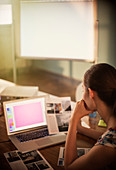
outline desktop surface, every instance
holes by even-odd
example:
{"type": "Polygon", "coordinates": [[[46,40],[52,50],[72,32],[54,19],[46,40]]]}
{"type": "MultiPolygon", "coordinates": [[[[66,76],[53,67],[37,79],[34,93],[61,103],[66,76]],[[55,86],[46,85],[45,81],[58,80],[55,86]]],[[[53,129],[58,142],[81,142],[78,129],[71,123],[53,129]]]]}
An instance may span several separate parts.
{"type": "MultiPolygon", "coordinates": [[[[6,127],[5,122],[4,115],[3,113],[0,117],[0,168],[1,170],[6,169],[11,169],[5,157],[4,158],[4,153],[7,152],[14,151],[12,150],[17,150],[17,149],[12,143],[9,139],[7,135],[6,127]]],[[[47,147],[39,150],[40,152],[49,163],[52,167],[53,169],[58,170],[64,169],[64,167],[57,166],[57,164],[59,153],[60,147],[65,146],[65,143],[61,143],[63,144],[58,144],[53,146],[47,147]]],[[[88,137],[81,134],[77,134],[78,139],[77,143],[77,147],[89,148],[93,146],[96,142],[96,141],[88,137]]],[[[106,129],[98,127],[98,125],[99,117],[97,117],[93,120],[91,120],[88,122],[91,127],[95,129],[99,129],[104,131],[106,129]]]]}
{"type": "MultiPolygon", "coordinates": [[[[17,150],[10,140],[9,139],[6,132],[6,128],[4,119],[4,115],[0,117],[0,135],[1,133],[0,138],[0,168],[1,170],[4,169],[11,169],[7,161],[6,160],[5,156],[4,158],[4,153],[7,152],[15,150],[17,150]]],[[[50,164],[53,168],[53,169],[57,170],[64,169],[64,167],[58,167],[57,164],[59,154],[59,150],[61,146],[65,146],[65,143],[61,143],[63,144],[58,144],[53,146],[47,147],[43,149],[38,150],[40,151],[40,152],[50,164]]],[[[96,141],[83,135],[79,134],[77,134],[78,139],[77,143],[77,147],[84,147],[88,148],[93,146],[94,145],[96,141]]]]}

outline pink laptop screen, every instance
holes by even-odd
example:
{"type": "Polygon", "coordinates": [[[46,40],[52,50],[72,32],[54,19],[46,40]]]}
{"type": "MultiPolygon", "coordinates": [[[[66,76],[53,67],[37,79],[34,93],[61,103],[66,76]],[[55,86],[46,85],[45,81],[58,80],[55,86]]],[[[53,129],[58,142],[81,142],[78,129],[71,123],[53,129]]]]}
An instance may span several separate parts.
{"type": "Polygon", "coordinates": [[[17,101],[6,104],[7,117],[9,130],[11,132],[13,132],[26,129],[40,126],[45,125],[46,125],[45,107],[45,99],[43,98],[39,98],[35,99],[29,99],[22,101],[17,101]]]}
{"type": "Polygon", "coordinates": [[[40,102],[36,102],[38,103],[33,103],[17,106],[12,107],[14,108],[14,115],[16,128],[23,127],[23,126],[27,126],[39,123],[42,123],[43,121],[42,107],[40,102]]]}

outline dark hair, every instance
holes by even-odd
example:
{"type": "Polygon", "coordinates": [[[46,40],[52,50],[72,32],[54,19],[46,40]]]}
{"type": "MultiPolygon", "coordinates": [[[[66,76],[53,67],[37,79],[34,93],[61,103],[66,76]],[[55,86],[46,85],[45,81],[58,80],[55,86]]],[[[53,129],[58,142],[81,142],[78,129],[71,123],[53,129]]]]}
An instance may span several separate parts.
{"type": "Polygon", "coordinates": [[[113,108],[113,113],[116,117],[116,69],[112,66],[108,64],[104,63],[99,63],[101,64],[96,64],[91,67],[85,74],[84,77],[84,84],[87,89],[90,88],[95,91],[96,91],[100,99],[109,106],[113,108]]]}

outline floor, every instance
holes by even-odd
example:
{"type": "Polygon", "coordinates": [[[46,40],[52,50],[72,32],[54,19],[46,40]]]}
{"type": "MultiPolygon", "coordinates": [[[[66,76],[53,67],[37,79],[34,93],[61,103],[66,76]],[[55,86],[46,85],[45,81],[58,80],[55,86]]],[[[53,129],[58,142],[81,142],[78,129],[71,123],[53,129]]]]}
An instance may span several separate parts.
{"type": "MultiPolygon", "coordinates": [[[[39,90],[56,95],[60,97],[70,96],[72,101],[75,101],[75,93],[77,85],[81,82],[80,81],[70,78],[49,72],[45,71],[46,70],[34,69],[29,69],[28,71],[26,70],[18,70],[17,75],[17,84],[19,85],[23,85],[38,86],[39,88],[39,90]]],[[[0,78],[1,78],[5,77],[7,80],[12,81],[13,81],[13,78],[12,73],[8,73],[10,74],[6,76],[7,75],[1,76],[0,74],[0,78]]]]}

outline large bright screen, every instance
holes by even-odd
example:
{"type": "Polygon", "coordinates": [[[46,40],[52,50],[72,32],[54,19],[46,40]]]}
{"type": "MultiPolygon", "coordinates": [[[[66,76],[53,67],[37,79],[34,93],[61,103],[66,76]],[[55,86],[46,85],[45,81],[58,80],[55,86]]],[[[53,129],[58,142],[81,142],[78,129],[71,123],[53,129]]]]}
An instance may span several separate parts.
{"type": "Polygon", "coordinates": [[[94,35],[93,2],[91,1],[69,1],[65,2],[53,1],[48,2],[36,1],[20,1],[20,10],[21,14],[20,21],[20,38],[21,42],[20,46],[21,52],[20,56],[23,57],[35,58],[60,59],[76,59],[94,61],[94,35]]]}
{"type": "Polygon", "coordinates": [[[44,125],[46,125],[45,107],[45,98],[43,97],[40,98],[30,99],[25,100],[27,99],[21,101],[19,100],[6,104],[6,111],[8,124],[6,125],[8,126],[9,132],[16,132],[18,131],[27,129],[37,127],[44,125]]]}

